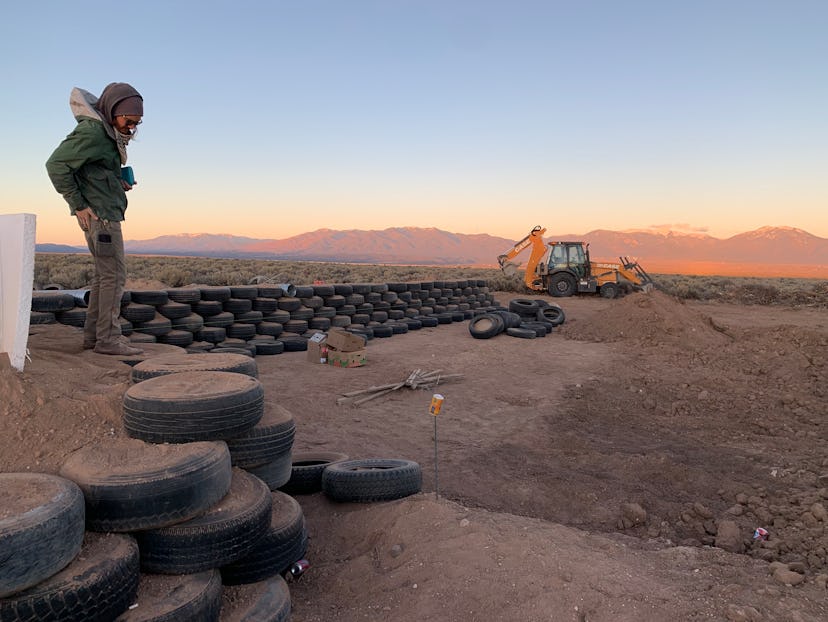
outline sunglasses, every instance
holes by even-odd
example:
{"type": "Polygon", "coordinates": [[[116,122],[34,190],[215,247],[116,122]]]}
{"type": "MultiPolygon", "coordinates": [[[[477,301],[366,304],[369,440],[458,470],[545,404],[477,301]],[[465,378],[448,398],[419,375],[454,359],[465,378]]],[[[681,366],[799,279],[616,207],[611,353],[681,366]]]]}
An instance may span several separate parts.
{"type": "Polygon", "coordinates": [[[124,114],[120,116],[125,120],[126,127],[135,127],[141,124],[142,120],[135,121],[135,120],[127,118],[124,114]]]}

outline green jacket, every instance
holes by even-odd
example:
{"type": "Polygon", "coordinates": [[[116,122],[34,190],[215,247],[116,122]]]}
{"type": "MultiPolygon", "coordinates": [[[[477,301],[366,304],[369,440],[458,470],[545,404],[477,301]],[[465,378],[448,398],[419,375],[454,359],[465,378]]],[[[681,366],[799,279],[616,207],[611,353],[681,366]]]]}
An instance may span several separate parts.
{"type": "Polygon", "coordinates": [[[99,218],[112,221],[123,221],[128,202],[121,181],[120,172],[121,162],[117,145],[107,132],[102,120],[79,116],[76,128],[61,143],[46,162],[46,169],[54,187],[65,199],[69,205],[71,213],[89,206],[99,218]]]}

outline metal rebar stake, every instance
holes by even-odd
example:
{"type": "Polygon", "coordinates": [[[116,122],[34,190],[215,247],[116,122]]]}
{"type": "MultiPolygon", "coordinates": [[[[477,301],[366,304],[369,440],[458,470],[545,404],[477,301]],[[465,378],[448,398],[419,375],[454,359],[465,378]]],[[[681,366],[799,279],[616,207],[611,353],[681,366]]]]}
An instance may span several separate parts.
{"type": "Polygon", "coordinates": [[[433,416],[434,424],[434,463],[435,485],[435,499],[439,499],[438,470],[438,447],[437,424],[437,416],[433,416]]]}

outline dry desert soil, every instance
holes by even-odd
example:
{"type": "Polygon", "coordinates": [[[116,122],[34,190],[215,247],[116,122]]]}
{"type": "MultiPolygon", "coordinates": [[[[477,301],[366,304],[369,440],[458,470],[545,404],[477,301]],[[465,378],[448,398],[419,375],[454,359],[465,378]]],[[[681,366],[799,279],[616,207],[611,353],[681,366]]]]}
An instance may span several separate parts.
{"type": "MultiPolygon", "coordinates": [[[[309,524],[311,569],[291,587],[294,622],[419,621],[657,621],[700,620],[812,622],[828,620],[828,451],[826,356],[828,341],[828,313],[825,309],[685,303],[656,292],[609,300],[589,296],[560,300],[568,321],[547,337],[530,340],[500,335],[486,341],[471,338],[466,321],[369,342],[367,366],[344,370],[310,363],[302,351],[256,358],[266,397],[292,411],[296,424],[294,451],[338,451],[355,458],[406,458],[423,465],[423,493],[397,501],[371,504],[336,504],[320,494],[298,497],[309,524]],[[434,418],[427,412],[432,391],[402,389],[357,407],[336,404],[342,393],[404,380],[415,369],[463,375],[438,387],[446,400],[437,421],[437,470],[435,474],[434,418]],[[768,540],[753,539],[758,526],[768,530],[768,540]]],[[[95,440],[126,436],[121,422],[122,397],[130,383],[130,367],[110,357],[82,350],[79,329],[52,325],[33,327],[26,371],[0,370],[0,471],[56,471],[71,452],[95,440]]],[[[512,294],[496,293],[497,302],[507,304],[512,294]]]]}

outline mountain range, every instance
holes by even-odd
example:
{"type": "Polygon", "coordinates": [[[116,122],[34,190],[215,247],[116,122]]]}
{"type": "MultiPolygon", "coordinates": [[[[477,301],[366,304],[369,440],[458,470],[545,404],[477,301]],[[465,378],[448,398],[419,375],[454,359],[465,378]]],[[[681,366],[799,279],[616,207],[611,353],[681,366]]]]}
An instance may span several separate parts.
{"type": "MultiPolygon", "coordinates": [[[[453,233],[434,228],[402,227],[371,231],[322,229],[279,240],[210,234],[189,234],[167,235],[145,240],[129,240],[124,243],[128,253],[179,256],[198,256],[303,261],[434,265],[497,266],[497,256],[510,250],[517,241],[485,234],[453,233]]],[[[828,277],[828,240],[793,227],[763,227],[756,230],[721,239],[704,234],[671,232],[594,230],[583,234],[565,234],[547,231],[545,240],[582,240],[589,243],[592,259],[611,261],[623,256],[637,259],[648,271],[660,273],[770,276],[828,277]]],[[[61,245],[39,244],[36,252],[86,252],[86,248],[61,245]]],[[[517,259],[525,262],[530,254],[527,249],[517,259]]]]}

